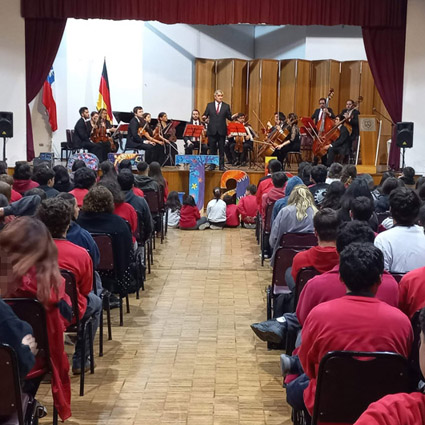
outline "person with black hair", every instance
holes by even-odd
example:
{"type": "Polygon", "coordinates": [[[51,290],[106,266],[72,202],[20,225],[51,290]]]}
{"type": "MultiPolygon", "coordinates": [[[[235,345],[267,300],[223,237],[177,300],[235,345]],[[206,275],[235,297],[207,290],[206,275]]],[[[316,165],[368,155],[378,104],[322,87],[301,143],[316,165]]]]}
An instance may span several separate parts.
{"type": "MultiPolygon", "coordinates": [[[[423,391],[408,393],[399,393],[388,395],[375,402],[370,404],[367,409],[358,419],[354,425],[423,425],[425,422],[425,396],[423,391]]],[[[425,376],[425,307],[420,312],[419,316],[420,332],[419,365],[422,375],[425,376]]]]}
{"type": "Polygon", "coordinates": [[[78,206],[81,207],[85,196],[88,192],[91,187],[96,183],[96,176],[95,172],[87,167],[76,169],[74,177],[74,189],[70,193],[76,198],[78,206]]]}
{"type": "Polygon", "coordinates": [[[45,191],[38,187],[36,187],[27,191],[23,194],[23,198],[30,197],[37,195],[43,200],[47,199],[47,195],[45,191]]]}
{"type": "Polygon", "coordinates": [[[342,171],[343,167],[340,163],[336,162],[332,163],[328,170],[327,177],[325,182],[330,185],[332,182],[336,181],[340,181],[342,171]]]}
{"type": "Polygon", "coordinates": [[[115,168],[113,164],[108,160],[104,161],[99,164],[99,169],[102,173],[100,177],[99,181],[106,179],[108,179],[116,181],[117,179],[117,173],[115,168]]]}
{"type": "Polygon", "coordinates": [[[182,230],[204,230],[210,226],[206,217],[201,217],[195,201],[192,195],[188,195],[184,198],[182,207],[180,211],[180,217],[179,228],[182,230]]]}
{"type": "Polygon", "coordinates": [[[119,172],[124,169],[132,170],[132,164],[130,160],[128,159],[123,159],[123,160],[119,162],[118,166],[118,170],[119,172]]]}
{"type": "Polygon", "coordinates": [[[425,235],[422,227],[415,225],[418,216],[421,203],[419,197],[413,190],[406,188],[397,188],[391,192],[389,199],[390,201],[390,208],[394,224],[394,227],[379,234],[375,240],[375,245],[383,251],[385,262],[385,269],[393,273],[406,273],[417,268],[425,266],[425,235]]]}
{"type": "Polygon", "coordinates": [[[166,206],[168,212],[166,216],[164,216],[164,223],[166,218],[168,218],[167,225],[172,228],[176,228],[179,226],[180,218],[180,211],[182,206],[179,199],[179,195],[177,191],[171,191],[167,197],[166,206]]]}
{"type": "Polygon", "coordinates": [[[13,189],[13,181],[14,183],[13,177],[7,174],[0,174],[0,182],[4,182],[8,184],[10,186],[11,190],[10,202],[14,202],[22,198],[22,196],[20,193],[13,189]]]}
{"type": "Polygon", "coordinates": [[[355,179],[347,188],[344,194],[341,199],[341,208],[339,211],[340,216],[343,221],[351,221],[350,213],[350,209],[352,200],[360,196],[364,196],[372,200],[373,200],[369,187],[367,183],[364,179],[355,179]]]}
{"type": "Polygon", "coordinates": [[[139,227],[143,228],[139,231],[142,243],[149,239],[153,231],[153,220],[147,203],[145,199],[137,195],[134,191],[134,180],[135,182],[134,176],[130,170],[124,169],[118,174],[117,180],[125,196],[125,202],[131,205],[136,211],[138,217],[139,227]]]}
{"type": "Polygon", "coordinates": [[[8,166],[6,161],[0,161],[0,175],[4,174],[8,174],[7,173],[8,166]]]}
{"type": "Polygon", "coordinates": [[[246,195],[239,199],[239,202],[237,206],[237,211],[239,215],[240,213],[242,226],[248,228],[255,228],[256,217],[258,212],[258,207],[256,197],[257,187],[254,185],[249,185],[246,190],[245,194],[246,195]]]}
{"type": "Polygon", "coordinates": [[[313,409],[317,375],[320,361],[327,352],[336,350],[351,351],[364,351],[368,352],[381,351],[395,352],[407,358],[409,354],[413,340],[413,333],[409,319],[397,308],[389,305],[375,297],[381,283],[384,266],[384,260],[382,252],[371,243],[352,243],[340,253],[340,277],[347,290],[346,295],[319,305],[311,311],[304,323],[302,331],[302,340],[298,354],[302,366],[305,373],[288,384],[286,389],[288,403],[297,410],[306,407],[311,415],[313,409]]]}
{"type": "Polygon", "coordinates": [[[13,185],[13,189],[22,195],[26,191],[39,186],[39,184],[31,179],[32,177],[31,167],[27,162],[23,161],[16,161],[15,166],[13,177],[14,180],[13,185]]]}
{"type": "Polygon", "coordinates": [[[276,201],[285,197],[285,190],[288,179],[284,171],[280,171],[272,174],[271,178],[273,186],[267,193],[263,194],[260,212],[264,220],[266,214],[267,208],[272,208],[276,201]]]}
{"type": "Polygon", "coordinates": [[[336,154],[342,155],[344,158],[351,153],[351,147],[352,141],[349,133],[346,127],[341,123],[344,119],[343,115],[339,115],[335,117],[335,125],[339,130],[340,133],[337,139],[329,145],[329,148],[327,152],[327,165],[329,166],[333,163],[336,154]]]}
{"type": "Polygon", "coordinates": [[[139,135],[138,130],[141,128],[147,129],[148,124],[143,117],[144,112],[142,106],[137,106],[133,108],[134,117],[130,121],[128,129],[128,133],[127,137],[126,148],[131,148],[145,150],[147,155],[155,146],[155,142],[146,139],[146,137],[139,135]]]}
{"type": "Polygon", "coordinates": [[[157,182],[161,189],[164,197],[164,203],[166,202],[168,195],[169,191],[168,190],[168,183],[166,179],[164,177],[162,173],[160,164],[159,163],[154,161],[149,166],[149,170],[148,174],[151,178],[157,182]]]}
{"type": "Polygon", "coordinates": [[[234,228],[239,227],[240,224],[239,215],[237,211],[236,198],[235,200],[236,195],[232,196],[228,194],[227,194],[223,196],[223,200],[226,204],[226,227],[234,228]]]}
{"type": "Polygon", "coordinates": [[[415,178],[415,171],[413,167],[403,167],[401,176],[399,177],[404,183],[407,187],[411,188],[415,188],[415,181],[414,176],[415,178]]]}
{"type": "Polygon", "coordinates": [[[341,183],[342,181],[347,188],[356,178],[357,176],[357,169],[355,165],[353,164],[347,164],[343,166],[343,167],[341,175],[341,183]]]}
{"type": "Polygon", "coordinates": [[[390,207],[389,198],[390,193],[395,189],[399,187],[404,187],[404,182],[400,179],[393,177],[388,177],[384,182],[380,188],[380,192],[381,196],[377,200],[375,203],[375,211],[382,213],[389,211],[390,207]]]}
{"type": "Polygon", "coordinates": [[[318,207],[321,205],[326,195],[327,190],[329,186],[326,182],[327,174],[327,168],[323,165],[314,165],[311,170],[311,178],[313,182],[313,185],[308,187],[313,196],[315,202],[318,207]]]}
{"type": "MultiPolygon", "coordinates": [[[[189,137],[185,136],[184,138],[183,136],[185,153],[187,155],[192,155],[194,149],[198,149],[200,154],[206,155],[208,150],[208,145],[205,143],[201,143],[201,138],[197,137],[189,137]]],[[[189,123],[193,125],[201,125],[205,127],[205,125],[200,118],[200,114],[199,110],[195,109],[192,112],[191,117],[189,123]]]]}
{"type": "MultiPolygon", "coordinates": [[[[93,340],[99,324],[100,314],[102,307],[102,301],[93,291],[93,266],[91,258],[86,249],[76,245],[66,239],[66,235],[71,222],[71,218],[73,214],[73,209],[68,201],[60,198],[52,198],[42,202],[37,214],[38,218],[45,224],[52,236],[58,251],[58,264],[61,269],[70,271],[74,275],[76,283],[80,321],[92,316],[93,322],[93,340]]],[[[87,331],[86,338],[83,342],[81,332],[77,336],[77,341],[73,358],[73,363],[72,370],[74,374],[81,374],[81,345],[86,343],[86,359],[84,359],[86,370],[89,366],[89,334],[87,331]]]]}
{"type": "Polygon", "coordinates": [[[135,182],[134,180],[135,187],[145,191],[154,191],[159,192],[159,185],[156,180],[148,176],[149,170],[149,166],[147,162],[142,161],[137,163],[137,173],[135,176],[135,182]]]}
{"type": "Polygon", "coordinates": [[[47,198],[52,198],[58,195],[59,191],[54,188],[55,177],[55,173],[52,169],[43,167],[37,170],[33,176],[33,180],[40,184],[39,188],[43,190],[46,194],[47,198]]]}
{"type": "Polygon", "coordinates": [[[272,174],[283,170],[282,164],[279,160],[271,159],[267,164],[267,168],[268,172],[267,176],[262,177],[257,185],[257,189],[256,196],[258,207],[260,209],[262,204],[262,200],[263,194],[268,193],[272,189],[273,185],[271,178],[272,174]]]}
{"type": "Polygon", "coordinates": [[[214,198],[207,204],[207,216],[208,222],[210,226],[209,227],[213,230],[222,230],[226,223],[226,204],[221,198],[221,191],[219,187],[215,187],[213,191],[214,198]]]}
{"type": "Polygon", "coordinates": [[[346,190],[344,185],[340,180],[334,181],[330,184],[328,188],[324,199],[321,205],[321,208],[330,208],[334,210],[339,210],[341,207],[341,200],[346,190]]]}
{"type": "Polygon", "coordinates": [[[68,192],[74,188],[74,187],[70,180],[70,176],[67,169],[62,165],[57,165],[53,167],[53,170],[55,174],[54,183],[54,189],[55,189],[59,192],[68,192]]]}
{"type": "Polygon", "coordinates": [[[313,166],[310,162],[302,161],[298,166],[298,170],[297,175],[303,182],[307,187],[313,184],[311,180],[311,171],[313,166]]]}
{"type": "MultiPolygon", "coordinates": [[[[371,218],[374,213],[374,205],[372,199],[364,196],[360,196],[353,199],[350,204],[350,215],[354,221],[355,220],[364,221],[369,223],[371,218]]],[[[376,231],[377,229],[377,225],[373,230],[376,231]]]]}

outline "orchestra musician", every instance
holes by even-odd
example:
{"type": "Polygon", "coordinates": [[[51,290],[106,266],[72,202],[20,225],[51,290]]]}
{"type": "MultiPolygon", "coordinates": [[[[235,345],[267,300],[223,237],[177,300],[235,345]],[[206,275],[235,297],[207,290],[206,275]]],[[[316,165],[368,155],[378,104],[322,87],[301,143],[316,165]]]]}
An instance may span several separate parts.
{"type": "Polygon", "coordinates": [[[172,120],[169,121],[166,113],[161,111],[158,115],[158,122],[157,126],[159,129],[159,137],[164,143],[164,149],[166,156],[165,161],[159,163],[165,165],[175,165],[175,157],[178,152],[176,141],[177,140],[175,132],[175,128],[172,127],[172,120]]]}
{"type": "Polygon", "coordinates": [[[274,120],[275,122],[273,126],[268,120],[267,125],[267,130],[269,134],[275,130],[275,129],[280,130],[284,127],[286,121],[286,117],[283,113],[279,111],[274,113],[274,120]]]}
{"type": "Polygon", "coordinates": [[[146,155],[145,156],[146,162],[149,162],[150,156],[150,151],[153,150],[156,143],[151,140],[149,132],[144,135],[139,134],[139,128],[143,128],[147,130],[148,125],[143,117],[143,109],[140,105],[133,108],[134,117],[130,121],[128,128],[128,132],[126,145],[126,149],[129,148],[144,150],[146,155]]]}
{"type": "Polygon", "coordinates": [[[319,108],[316,109],[311,117],[315,124],[316,124],[323,118],[324,118],[323,114],[325,114],[331,118],[334,119],[335,117],[334,113],[332,109],[333,108],[326,108],[326,98],[320,98],[319,101],[319,108]]]}
{"type": "Polygon", "coordinates": [[[105,127],[108,134],[108,135],[112,135],[116,130],[116,129],[108,119],[107,115],[107,111],[105,108],[101,108],[98,112],[99,116],[98,121],[98,126],[105,127]]]}
{"type": "Polygon", "coordinates": [[[351,148],[351,139],[348,131],[346,127],[340,122],[344,119],[344,115],[339,115],[335,117],[335,125],[338,129],[340,133],[338,138],[331,144],[329,146],[327,153],[327,165],[329,166],[333,163],[335,159],[335,155],[337,154],[345,156],[349,155],[351,148]]]}
{"type": "MultiPolygon", "coordinates": [[[[185,155],[192,155],[194,149],[198,149],[200,154],[205,155],[207,154],[208,148],[207,144],[202,144],[200,138],[190,137],[185,136],[183,139],[184,141],[185,155]]],[[[201,121],[200,117],[200,113],[197,109],[193,109],[190,121],[189,120],[190,124],[197,125],[203,125],[205,128],[205,123],[201,121]]]]}
{"type": "MultiPolygon", "coordinates": [[[[203,119],[209,118],[209,122],[207,131],[210,153],[212,155],[217,155],[217,147],[219,152],[219,169],[224,172],[224,146],[227,133],[226,119],[230,121],[232,120],[232,116],[230,107],[227,103],[223,102],[224,95],[222,90],[216,90],[214,94],[214,101],[207,104],[205,111],[203,115],[203,119]]],[[[209,170],[215,170],[215,165],[209,165],[209,170]]]]}
{"type": "Polygon", "coordinates": [[[288,133],[283,142],[279,144],[276,148],[274,153],[277,157],[279,161],[283,164],[285,159],[288,152],[300,152],[300,131],[298,125],[298,116],[294,113],[289,113],[286,122],[286,130],[288,133]]]}
{"type": "MultiPolygon", "coordinates": [[[[164,160],[165,156],[164,149],[164,143],[161,139],[157,133],[156,135],[151,122],[152,117],[150,113],[146,112],[141,115],[145,123],[145,129],[144,133],[142,137],[143,139],[154,143],[153,149],[146,153],[145,161],[148,163],[154,162],[155,161],[161,164],[164,160]]],[[[159,130],[156,132],[159,133],[159,130]]]]}
{"type": "Polygon", "coordinates": [[[350,147],[350,151],[357,148],[357,142],[359,134],[359,117],[360,113],[358,109],[356,109],[356,104],[352,99],[348,99],[346,103],[346,108],[341,111],[341,115],[343,115],[346,120],[345,122],[351,126],[351,132],[350,139],[351,143],[350,147]]]}

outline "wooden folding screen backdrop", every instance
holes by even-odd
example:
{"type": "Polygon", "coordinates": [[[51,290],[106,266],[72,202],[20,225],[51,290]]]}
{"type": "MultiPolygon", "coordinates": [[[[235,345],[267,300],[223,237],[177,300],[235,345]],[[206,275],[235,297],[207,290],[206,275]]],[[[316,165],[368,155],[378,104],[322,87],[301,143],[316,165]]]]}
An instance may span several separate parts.
{"type": "MultiPolygon", "coordinates": [[[[237,59],[224,59],[218,60],[196,59],[195,106],[202,113],[207,103],[212,100],[214,91],[219,88],[224,92],[226,102],[231,105],[232,112],[243,112],[247,114],[250,124],[258,132],[262,129],[253,112],[259,116],[263,124],[272,119],[275,111],[279,110],[285,113],[294,112],[299,116],[310,116],[318,106],[318,98],[326,97],[331,87],[336,91],[330,103],[330,107],[337,113],[345,107],[346,100],[350,98],[356,101],[361,95],[363,99],[359,109],[362,114],[374,115],[373,108],[385,116],[390,117],[377,90],[367,61],[353,61],[341,62],[333,60],[325,60],[309,61],[297,59],[289,60],[280,60],[259,59],[248,61],[237,59]]],[[[391,136],[391,125],[383,119],[380,149],[379,148],[378,164],[386,164],[387,159],[386,142],[391,136]]]]}

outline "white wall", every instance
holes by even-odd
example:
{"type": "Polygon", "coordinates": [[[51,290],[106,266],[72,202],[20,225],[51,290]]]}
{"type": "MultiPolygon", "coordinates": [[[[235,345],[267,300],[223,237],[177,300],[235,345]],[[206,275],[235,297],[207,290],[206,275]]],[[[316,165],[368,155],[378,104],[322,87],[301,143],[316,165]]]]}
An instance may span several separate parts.
{"type": "Polygon", "coordinates": [[[408,5],[406,42],[405,65],[404,76],[403,121],[410,121],[414,122],[414,130],[413,149],[406,149],[406,165],[414,167],[417,173],[425,174],[425,124],[423,108],[423,99],[425,99],[425,79],[424,75],[425,65],[425,52],[424,48],[425,32],[424,19],[425,21],[425,2],[422,0],[409,0],[408,5]]]}
{"type": "MultiPolygon", "coordinates": [[[[26,159],[26,100],[25,77],[25,42],[24,21],[20,16],[20,2],[15,0],[0,0],[0,8],[2,17],[0,28],[0,51],[1,55],[0,66],[0,111],[4,111],[13,112],[14,124],[14,137],[7,142],[7,156],[9,166],[18,160],[26,159]]],[[[3,141],[0,142],[0,157],[2,160],[3,141]]]]}

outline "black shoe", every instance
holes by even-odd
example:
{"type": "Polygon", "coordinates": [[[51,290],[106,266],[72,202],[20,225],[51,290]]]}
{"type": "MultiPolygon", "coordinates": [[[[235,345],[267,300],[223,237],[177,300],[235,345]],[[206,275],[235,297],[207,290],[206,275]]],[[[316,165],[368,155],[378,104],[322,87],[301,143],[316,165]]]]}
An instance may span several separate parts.
{"type": "Polygon", "coordinates": [[[214,164],[212,164],[207,167],[207,171],[214,171],[216,167],[214,164]]]}
{"type": "Polygon", "coordinates": [[[251,327],[255,334],[262,340],[268,342],[277,343],[277,344],[281,343],[284,339],[285,335],[285,325],[275,320],[269,320],[264,322],[252,324],[251,327]]]}

